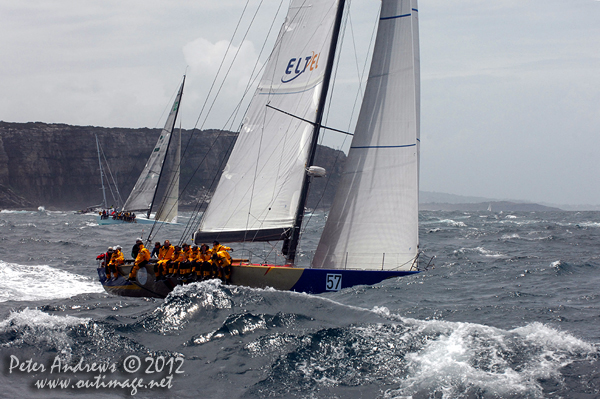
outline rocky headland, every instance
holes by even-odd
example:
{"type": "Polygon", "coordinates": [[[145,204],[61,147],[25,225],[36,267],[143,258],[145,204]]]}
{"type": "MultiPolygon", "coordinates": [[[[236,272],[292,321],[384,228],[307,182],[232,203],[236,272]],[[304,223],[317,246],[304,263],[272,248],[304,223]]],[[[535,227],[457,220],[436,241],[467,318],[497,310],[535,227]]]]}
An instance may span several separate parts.
{"type": "MultiPolygon", "coordinates": [[[[97,136],[112,174],[116,179],[121,195],[125,200],[138,178],[158,138],[161,129],[143,128],[111,128],[41,123],[13,123],[0,121],[0,209],[35,209],[39,206],[59,210],[78,210],[102,203],[102,196],[96,137],[97,136]]],[[[197,131],[182,130],[182,160],[180,186],[182,208],[194,207],[199,200],[203,200],[219,176],[238,133],[228,131],[210,130],[197,131]]],[[[332,179],[316,179],[311,189],[308,207],[327,207],[331,203],[345,157],[343,152],[319,146],[316,156],[316,164],[325,168],[332,179]]]]}

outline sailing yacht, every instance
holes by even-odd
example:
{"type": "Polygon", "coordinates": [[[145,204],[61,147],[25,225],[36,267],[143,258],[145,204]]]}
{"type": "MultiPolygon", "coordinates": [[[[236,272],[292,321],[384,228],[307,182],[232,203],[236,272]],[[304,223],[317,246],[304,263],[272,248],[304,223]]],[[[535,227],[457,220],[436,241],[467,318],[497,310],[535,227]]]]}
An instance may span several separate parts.
{"type": "MultiPolygon", "coordinates": [[[[135,223],[152,224],[156,221],[171,223],[177,223],[178,207],[181,135],[174,129],[179,109],[185,81],[185,75],[164,127],[154,148],[132,191],[123,206],[122,212],[136,213],[135,223]],[[166,186],[162,198],[157,199],[158,187],[167,171],[166,186]],[[171,145],[173,135],[177,136],[174,151],[171,145]],[[150,214],[158,203],[154,216],[150,214]],[[167,159],[167,154],[171,151],[174,154],[167,159]]],[[[127,223],[132,221],[110,217],[105,218],[98,216],[98,225],[127,223]]]]}
{"type": "MultiPolygon", "coordinates": [[[[389,278],[406,276],[419,272],[418,206],[420,97],[418,11],[416,0],[383,0],[370,72],[357,124],[341,180],[311,267],[302,268],[294,266],[309,186],[318,168],[313,163],[321,124],[346,0],[291,0],[287,16],[248,110],[234,147],[212,198],[194,235],[194,243],[281,241],[286,264],[280,266],[253,264],[242,261],[232,266],[230,284],[261,288],[267,287],[311,293],[334,291],[357,285],[372,285],[389,278]]],[[[177,281],[154,281],[152,270],[147,270],[132,288],[121,281],[104,284],[106,291],[121,295],[166,296],[177,281]]]]}

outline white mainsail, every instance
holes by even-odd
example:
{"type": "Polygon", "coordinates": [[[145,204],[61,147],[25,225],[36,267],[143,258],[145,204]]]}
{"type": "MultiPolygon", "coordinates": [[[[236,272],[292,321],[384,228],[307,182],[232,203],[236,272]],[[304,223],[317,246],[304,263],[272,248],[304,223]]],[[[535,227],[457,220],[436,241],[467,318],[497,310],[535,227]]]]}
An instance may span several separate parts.
{"type": "Polygon", "coordinates": [[[330,56],[332,32],[339,0],[292,0],[286,19],[281,29],[274,49],[266,64],[264,74],[254,95],[235,145],[196,235],[196,242],[217,238],[225,242],[240,241],[281,240],[294,224],[302,184],[306,171],[307,163],[314,126],[320,96],[323,86],[325,67],[330,56]]]}
{"type": "Polygon", "coordinates": [[[164,127],[154,148],[147,162],[134,187],[123,207],[124,211],[146,211],[150,213],[161,173],[170,142],[173,129],[176,121],[185,81],[185,76],[174,102],[164,127]]]}
{"type": "Polygon", "coordinates": [[[315,268],[336,268],[386,270],[408,270],[418,253],[418,218],[420,102],[420,73],[417,0],[383,0],[375,47],[363,102],[341,180],[312,264],[315,268]]]}
{"type": "Polygon", "coordinates": [[[157,211],[156,210],[155,221],[162,221],[172,223],[176,223],[178,214],[179,191],[180,173],[181,148],[181,131],[172,133],[174,135],[176,148],[169,151],[174,154],[172,157],[167,157],[165,161],[170,163],[164,167],[170,172],[166,180],[167,184],[163,198],[157,211]]]}

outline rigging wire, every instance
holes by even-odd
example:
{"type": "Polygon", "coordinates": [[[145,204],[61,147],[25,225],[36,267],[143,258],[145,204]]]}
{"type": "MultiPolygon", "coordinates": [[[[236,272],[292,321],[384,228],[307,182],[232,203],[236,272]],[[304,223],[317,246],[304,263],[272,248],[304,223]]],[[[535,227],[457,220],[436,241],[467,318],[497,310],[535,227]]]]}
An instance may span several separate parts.
{"type": "MultiPolygon", "coordinates": [[[[190,145],[190,143],[199,123],[203,113],[211,95],[213,89],[219,77],[221,70],[237,32],[245,15],[250,0],[247,1],[237,23],[226,50],[210,88],[202,107],[193,129],[192,130],[185,147],[183,153],[180,158],[184,158],[190,145]]],[[[187,187],[190,183],[193,177],[199,168],[198,166],[182,192],[184,192],[187,187]]],[[[148,239],[151,239],[151,235],[157,222],[155,221],[153,227],[149,233],[148,239]]],[[[164,223],[160,223],[156,232],[157,234],[161,227],[164,223]]],[[[208,116],[208,112],[203,123],[205,123],[208,116]]],[[[213,147],[216,140],[215,140],[209,149],[213,147]]],[[[204,158],[206,160],[206,154],[204,158]]],[[[216,96],[218,96],[217,92],[216,96]]]]}
{"type": "Polygon", "coordinates": [[[115,188],[116,193],[116,197],[115,198],[115,193],[113,191],[109,181],[108,176],[105,175],[109,188],[110,191],[114,201],[119,205],[119,203],[122,207],[123,202],[117,185],[116,180],[113,175],[108,162],[105,154],[103,150],[102,146],[100,146],[100,151],[106,165],[106,168],[115,188]]]}

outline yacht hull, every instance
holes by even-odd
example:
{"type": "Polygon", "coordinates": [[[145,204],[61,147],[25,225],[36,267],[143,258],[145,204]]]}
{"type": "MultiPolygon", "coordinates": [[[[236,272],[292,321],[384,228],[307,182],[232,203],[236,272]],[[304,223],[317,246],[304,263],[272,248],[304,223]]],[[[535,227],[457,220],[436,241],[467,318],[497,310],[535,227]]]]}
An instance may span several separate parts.
{"type": "MultiPolygon", "coordinates": [[[[113,219],[111,216],[107,219],[103,219],[99,216],[97,216],[97,221],[98,225],[124,224],[154,224],[156,221],[153,219],[149,219],[142,217],[136,217],[135,221],[132,222],[119,219],[113,219]]],[[[165,222],[157,222],[160,223],[173,224],[177,224],[179,223],[165,222]]]]}
{"type": "MultiPolygon", "coordinates": [[[[418,271],[391,271],[316,269],[260,265],[244,265],[232,265],[231,278],[231,284],[256,288],[273,288],[279,290],[287,290],[312,294],[318,294],[326,292],[338,291],[342,289],[360,285],[372,285],[377,284],[387,279],[406,276],[418,273],[418,271]]],[[[161,281],[156,281],[154,271],[155,264],[151,263],[139,269],[136,280],[129,282],[125,280],[133,266],[127,265],[119,267],[119,278],[113,281],[108,281],[103,267],[97,268],[100,282],[108,293],[116,295],[134,297],[151,297],[164,298],[178,285],[189,283],[194,281],[183,281],[172,278],[161,281]]]]}

